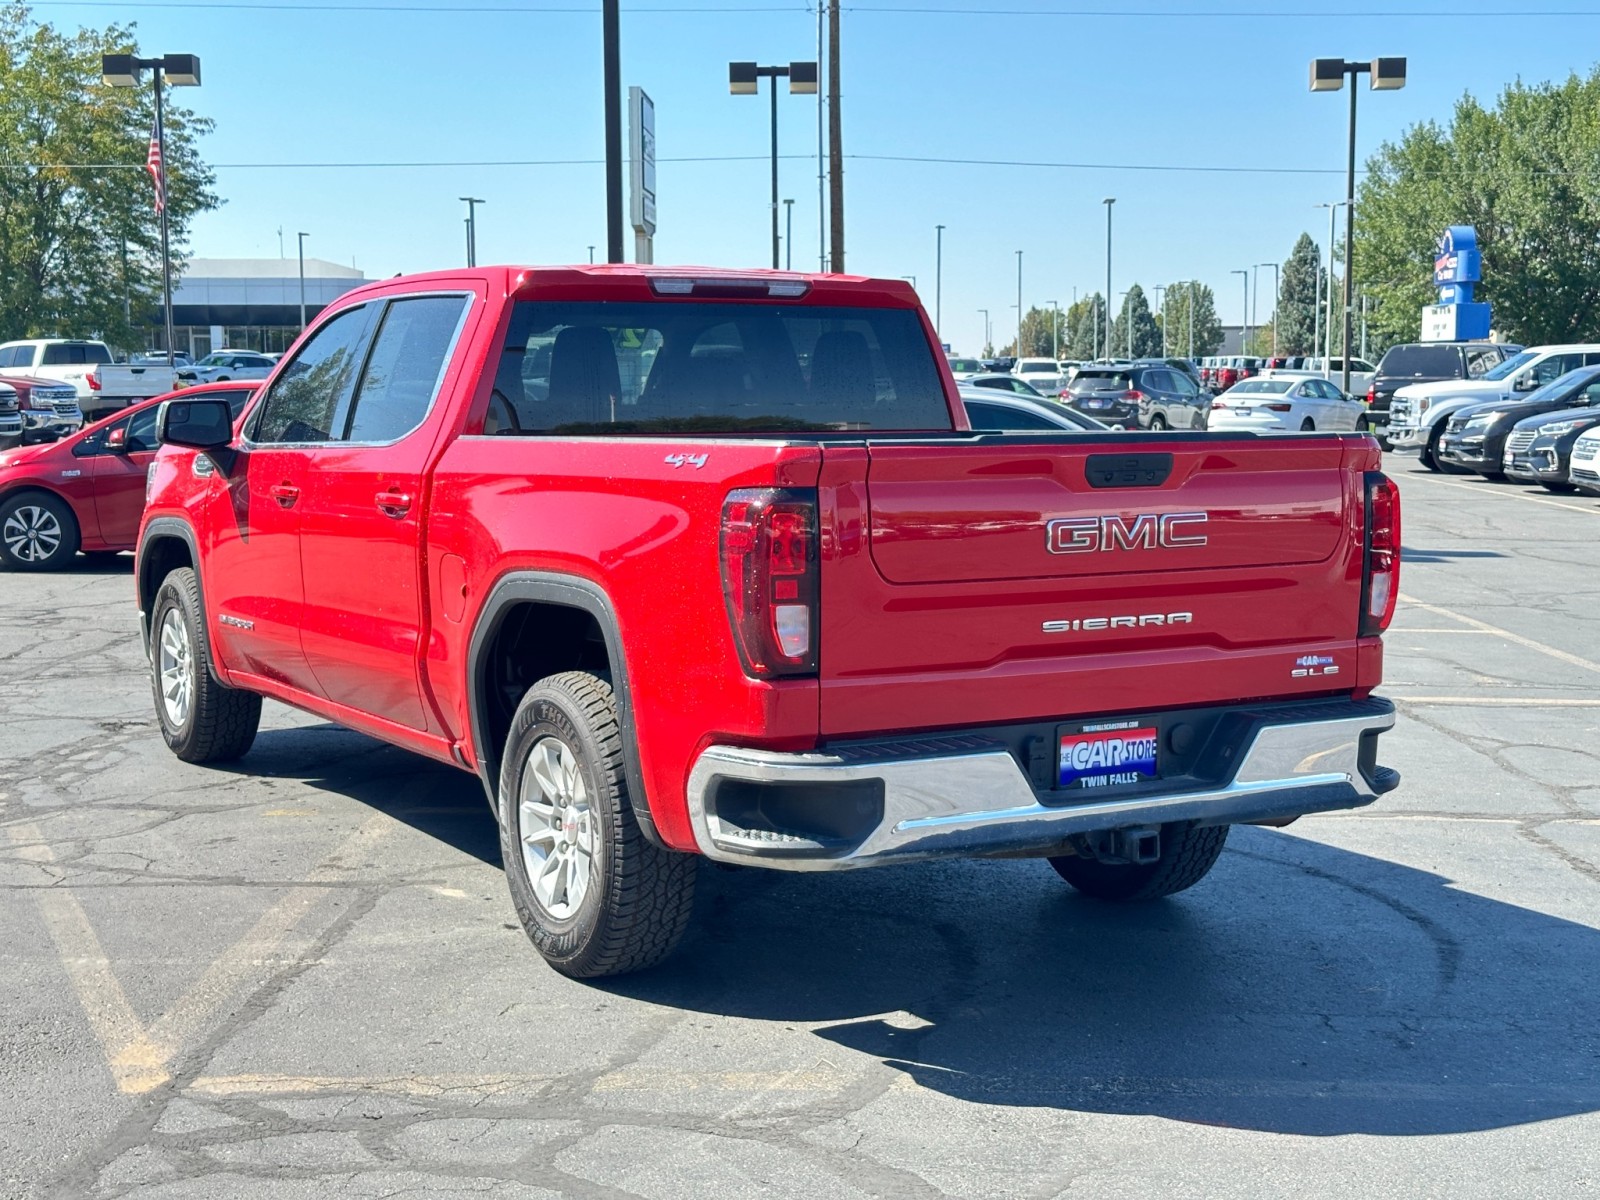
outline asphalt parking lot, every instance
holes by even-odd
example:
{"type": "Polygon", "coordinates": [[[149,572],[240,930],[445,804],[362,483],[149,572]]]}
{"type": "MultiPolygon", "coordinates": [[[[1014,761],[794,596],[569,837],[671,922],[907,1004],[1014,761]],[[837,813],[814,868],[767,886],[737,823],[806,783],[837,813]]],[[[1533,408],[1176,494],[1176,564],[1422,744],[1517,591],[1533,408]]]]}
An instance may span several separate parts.
{"type": "Polygon", "coordinates": [[[666,968],[594,987],[546,969],[516,925],[500,869],[495,829],[476,780],[271,704],[257,745],[236,773],[180,765],[157,736],[131,602],[130,559],[55,576],[0,576],[0,1096],[0,1195],[140,1197],[895,1197],[1572,1196],[1600,1191],[1600,1036],[1593,1021],[1600,956],[1600,502],[1419,472],[1405,459],[1390,464],[1406,494],[1404,600],[1388,643],[1388,692],[1404,713],[1382,755],[1406,781],[1371,810],[1305,819],[1288,830],[1236,829],[1215,872],[1193,891],[1147,908],[1114,908],[1075,897],[1042,862],[966,862],[817,877],[705,870],[696,929],[666,968]]]}

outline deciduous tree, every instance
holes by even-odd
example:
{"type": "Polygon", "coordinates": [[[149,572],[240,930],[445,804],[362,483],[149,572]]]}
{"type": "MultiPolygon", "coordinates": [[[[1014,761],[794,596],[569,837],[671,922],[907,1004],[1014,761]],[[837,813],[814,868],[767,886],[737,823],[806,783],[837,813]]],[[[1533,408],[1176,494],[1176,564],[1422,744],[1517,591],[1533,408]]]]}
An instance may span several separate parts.
{"type": "MultiPolygon", "coordinates": [[[[150,88],[115,89],[101,82],[101,54],[135,50],[134,28],[116,25],[67,33],[33,20],[25,4],[0,6],[0,339],[37,335],[96,336],[129,348],[142,349],[159,304],[161,275],[159,227],[151,179],[144,166],[152,130],[153,99],[150,88]]],[[[179,268],[193,216],[217,205],[213,173],[201,160],[196,143],[212,124],[170,98],[165,106],[167,203],[174,262],[179,268]]]]}
{"type": "Polygon", "coordinates": [[[1168,352],[1174,356],[1196,358],[1217,354],[1223,343],[1222,326],[1216,312],[1214,295],[1210,287],[1199,283],[1181,282],[1168,285],[1163,313],[1169,326],[1167,342],[1168,352]],[[1192,325],[1189,316],[1192,302],[1194,311],[1192,325]]]}

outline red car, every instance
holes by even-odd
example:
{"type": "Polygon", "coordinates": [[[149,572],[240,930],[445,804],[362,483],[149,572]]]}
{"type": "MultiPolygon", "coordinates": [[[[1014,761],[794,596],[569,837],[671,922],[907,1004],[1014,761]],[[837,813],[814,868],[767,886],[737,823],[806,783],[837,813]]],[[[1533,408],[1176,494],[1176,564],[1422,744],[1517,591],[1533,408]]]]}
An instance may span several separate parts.
{"type": "MultiPolygon", "coordinates": [[[[134,548],[144,506],[146,473],[157,447],[155,432],[158,405],[181,393],[171,393],[144,402],[52,442],[20,446],[0,452],[0,565],[14,570],[49,570],[62,568],[79,552],[112,554],[134,548]]],[[[234,382],[185,389],[184,398],[201,394],[228,402],[237,418],[260,385],[234,382]]]]}
{"type": "Polygon", "coordinates": [[[217,764],[249,753],[267,696],[478,775],[497,816],[511,900],[535,945],[558,971],[588,978],[648,967],[673,949],[691,912],[697,857],[764,869],[826,871],[948,856],[1035,856],[1077,890],[1114,901],[1153,900],[1196,884],[1219,858],[1229,827],[1369,804],[1400,782],[1376,757],[1395,708],[1375,695],[1400,570],[1398,494],[1368,436],[973,430],[932,326],[908,283],[848,276],[617,266],[472,269],[382,280],[341,296],[304,333],[241,423],[212,398],[189,391],[163,405],[135,576],[159,733],[181,761],[217,764]]]}

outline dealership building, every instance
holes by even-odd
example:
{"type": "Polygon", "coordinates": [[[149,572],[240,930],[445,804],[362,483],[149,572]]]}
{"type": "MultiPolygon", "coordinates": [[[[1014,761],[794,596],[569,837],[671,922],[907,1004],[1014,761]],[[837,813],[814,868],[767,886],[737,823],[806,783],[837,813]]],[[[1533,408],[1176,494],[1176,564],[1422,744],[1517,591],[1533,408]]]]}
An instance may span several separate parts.
{"type": "MultiPolygon", "coordinates": [[[[369,281],[359,269],[314,258],[305,258],[303,280],[299,259],[229,259],[191,258],[173,293],[174,349],[200,357],[216,349],[249,349],[272,353],[284,351],[301,330],[302,285],[306,322],[343,294],[369,281]]],[[[159,328],[153,331],[152,345],[160,348],[163,340],[159,328]]]]}

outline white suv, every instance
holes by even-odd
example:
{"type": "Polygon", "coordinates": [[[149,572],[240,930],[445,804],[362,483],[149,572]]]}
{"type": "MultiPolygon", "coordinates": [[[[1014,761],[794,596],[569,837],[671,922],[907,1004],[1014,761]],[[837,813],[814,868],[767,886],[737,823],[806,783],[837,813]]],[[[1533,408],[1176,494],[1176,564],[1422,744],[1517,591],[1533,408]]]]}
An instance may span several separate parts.
{"type": "Polygon", "coordinates": [[[1586,493],[1600,495],[1600,428],[1581,434],[1574,445],[1570,461],[1569,482],[1586,493]]]}
{"type": "Polygon", "coordinates": [[[1055,359],[1039,358],[1022,358],[1013,367],[1012,374],[1022,379],[1042,393],[1053,394],[1064,386],[1060,364],[1055,359]]]}
{"type": "Polygon", "coordinates": [[[72,339],[29,339],[0,343],[0,374],[9,373],[73,384],[80,402],[91,399],[92,394],[88,379],[95,367],[113,362],[113,356],[104,342],[72,339]]]}
{"type": "Polygon", "coordinates": [[[1449,415],[1466,405],[1505,400],[1532,391],[1581,366],[1600,364],[1600,344],[1584,344],[1531,347],[1507,359],[1476,379],[1457,379],[1409,385],[1397,389],[1391,404],[1387,435],[1394,453],[1419,455],[1423,465],[1432,471],[1442,469],[1436,452],[1449,415]]]}

